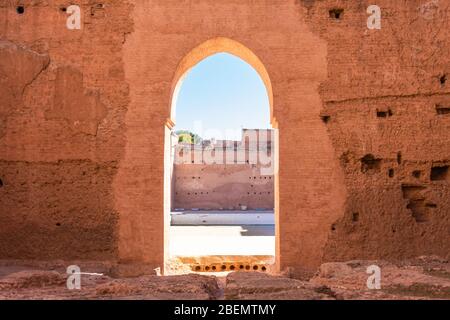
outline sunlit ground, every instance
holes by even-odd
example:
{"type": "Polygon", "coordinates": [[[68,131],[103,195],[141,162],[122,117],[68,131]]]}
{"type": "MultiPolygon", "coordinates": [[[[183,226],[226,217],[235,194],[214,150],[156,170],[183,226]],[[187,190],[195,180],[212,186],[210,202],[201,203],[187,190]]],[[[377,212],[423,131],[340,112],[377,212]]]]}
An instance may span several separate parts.
{"type": "Polygon", "coordinates": [[[178,256],[196,256],[219,255],[275,255],[275,242],[274,225],[243,225],[241,226],[171,226],[169,233],[169,253],[171,257],[178,256]]]}

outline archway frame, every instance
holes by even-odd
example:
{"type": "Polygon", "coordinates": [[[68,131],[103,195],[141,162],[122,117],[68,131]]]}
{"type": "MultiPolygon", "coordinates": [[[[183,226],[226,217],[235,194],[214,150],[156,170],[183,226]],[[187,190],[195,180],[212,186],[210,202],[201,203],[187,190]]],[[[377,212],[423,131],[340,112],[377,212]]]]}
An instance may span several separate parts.
{"type": "MultiPolygon", "coordinates": [[[[179,63],[173,77],[167,111],[168,116],[165,126],[164,155],[164,260],[165,270],[166,270],[168,258],[168,238],[170,221],[171,193],[171,169],[172,163],[170,157],[171,152],[170,141],[171,130],[175,126],[176,108],[177,99],[184,80],[189,71],[206,58],[218,53],[226,53],[231,54],[241,59],[253,67],[260,77],[264,84],[269,101],[270,113],[270,122],[273,129],[278,129],[278,123],[274,116],[272,83],[270,79],[269,74],[264,65],[257,55],[244,45],[234,40],[223,37],[217,37],[208,40],[200,44],[189,52],[179,63]]],[[[279,259],[280,256],[279,227],[279,145],[278,130],[275,130],[274,167],[274,187],[275,243],[275,271],[279,271],[280,266],[279,259]]]]}
{"type": "Polygon", "coordinates": [[[270,121],[273,128],[277,128],[277,123],[273,111],[273,94],[271,81],[268,73],[262,61],[248,48],[242,44],[232,39],[222,37],[218,37],[206,41],[191,50],[182,60],[179,64],[175,72],[172,83],[171,88],[170,100],[168,104],[169,108],[168,112],[169,116],[167,121],[169,126],[175,126],[176,103],[177,97],[185,77],[193,67],[194,67],[200,62],[208,57],[218,53],[228,53],[240,58],[253,67],[259,75],[263,82],[266,89],[270,108],[270,121]]]}

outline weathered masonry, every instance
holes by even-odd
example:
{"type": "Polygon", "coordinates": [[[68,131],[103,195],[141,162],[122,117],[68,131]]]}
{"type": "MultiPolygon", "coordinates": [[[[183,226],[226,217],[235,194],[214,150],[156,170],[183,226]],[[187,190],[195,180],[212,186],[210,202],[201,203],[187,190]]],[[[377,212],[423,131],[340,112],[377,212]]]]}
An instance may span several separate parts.
{"type": "Polygon", "coordinates": [[[253,209],[274,210],[274,170],[275,160],[272,139],[275,135],[273,130],[257,129],[243,129],[240,141],[226,140],[206,140],[198,144],[189,144],[181,143],[174,145],[175,153],[173,157],[173,171],[171,180],[172,210],[188,210],[192,209],[207,210],[242,210],[253,209]]]}
{"type": "Polygon", "coordinates": [[[126,265],[162,266],[164,262],[165,236],[170,195],[167,190],[168,136],[176,118],[172,105],[182,78],[191,67],[212,54],[226,52],[238,56],[254,67],[265,83],[270,100],[272,124],[278,131],[277,151],[279,171],[275,176],[276,258],[279,269],[291,267],[294,272],[314,268],[324,261],[374,258],[395,259],[427,254],[447,255],[450,250],[450,193],[449,189],[450,143],[450,8],[447,1],[407,0],[378,0],[381,11],[381,29],[369,29],[367,8],[373,3],[365,0],[272,0],[180,1],[164,0],[142,1],[123,0],[95,1],[22,1],[0,1],[0,259],[71,259],[104,260],[126,265]],[[67,28],[68,4],[79,5],[81,14],[81,29],[67,28]]]}

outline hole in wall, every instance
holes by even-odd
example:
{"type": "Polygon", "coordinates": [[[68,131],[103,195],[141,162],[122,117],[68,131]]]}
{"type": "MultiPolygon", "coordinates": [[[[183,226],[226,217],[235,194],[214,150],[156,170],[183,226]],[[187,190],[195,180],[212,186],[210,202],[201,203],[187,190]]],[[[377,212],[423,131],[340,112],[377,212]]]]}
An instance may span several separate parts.
{"type": "Polygon", "coordinates": [[[225,264],[217,265],[217,266],[213,264],[211,265],[204,265],[196,263],[197,264],[191,264],[191,270],[198,272],[215,272],[220,271],[218,272],[233,271],[239,270],[244,271],[260,271],[264,272],[268,270],[267,269],[266,265],[261,265],[257,264],[255,265],[233,264],[225,264]]]}
{"type": "Polygon", "coordinates": [[[23,14],[25,11],[25,10],[24,6],[17,6],[16,8],[16,12],[19,14],[23,14]]]}
{"type": "Polygon", "coordinates": [[[388,176],[391,178],[393,178],[395,173],[394,171],[395,170],[391,168],[391,169],[388,170],[388,176]]]}
{"type": "Polygon", "coordinates": [[[375,158],[372,154],[368,154],[361,158],[361,171],[364,173],[368,172],[370,170],[378,170],[380,167],[381,163],[381,159],[379,159],[375,158]]]}
{"type": "Polygon", "coordinates": [[[431,168],[430,177],[431,180],[434,181],[438,181],[447,180],[448,176],[448,172],[449,166],[447,165],[445,166],[436,166],[431,168]]]}
{"type": "Polygon", "coordinates": [[[58,222],[57,224],[56,222],[56,226],[61,226],[61,223],[58,222]]]}
{"type": "Polygon", "coordinates": [[[445,106],[438,104],[434,107],[436,107],[436,113],[439,115],[443,115],[450,114],[450,106],[445,106]]]}
{"type": "Polygon", "coordinates": [[[393,113],[391,109],[385,110],[381,110],[377,109],[376,112],[377,117],[380,118],[385,118],[393,116],[393,113]]]}
{"type": "Polygon", "coordinates": [[[323,123],[327,124],[330,120],[330,116],[328,115],[323,115],[322,114],[321,119],[323,122],[323,123]]]}
{"type": "Polygon", "coordinates": [[[412,172],[412,176],[418,179],[421,177],[422,172],[419,170],[415,170],[412,172]]]}
{"type": "Polygon", "coordinates": [[[387,117],[387,113],[383,111],[378,111],[376,112],[377,116],[377,117],[381,118],[382,116],[383,118],[387,117]]]}
{"type": "Polygon", "coordinates": [[[447,75],[446,74],[442,74],[444,75],[440,76],[439,80],[441,85],[444,86],[446,83],[447,79],[447,75]]]}
{"type": "Polygon", "coordinates": [[[3,187],[3,182],[1,178],[0,181],[0,187],[3,187]]]}
{"type": "Polygon", "coordinates": [[[66,12],[67,10],[67,8],[66,7],[62,7],[59,9],[63,12],[66,12]]]}
{"type": "Polygon", "coordinates": [[[354,222],[358,222],[359,220],[359,214],[358,212],[354,212],[353,214],[352,212],[352,221],[354,222]]]}
{"type": "Polygon", "coordinates": [[[340,8],[334,8],[330,10],[329,11],[329,17],[332,19],[338,20],[342,19],[344,11],[344,9],[340,8]]]}

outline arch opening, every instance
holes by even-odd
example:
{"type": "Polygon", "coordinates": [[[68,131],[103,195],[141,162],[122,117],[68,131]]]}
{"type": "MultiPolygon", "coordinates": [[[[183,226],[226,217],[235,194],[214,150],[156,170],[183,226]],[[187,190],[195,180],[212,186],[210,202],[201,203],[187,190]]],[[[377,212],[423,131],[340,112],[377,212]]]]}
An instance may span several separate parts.
{"type": "MultiPolygon", "coordinates": [[[[247,264],[259,264],[270,265],[275,263],[278,250],[278,138],[277,123],[273,116],[273,95],[269,74],[260,59],[249,49],[236,41],[225,38],[216,38],[207,41],[193,49],[181,60],[175,73],[171,88],[168,115],[165,131],[164,198],[164,238],[165,274],[173,273],[173,264],[189,264],[191,271],[205,271],[214,269],[205,267],[216,263],[247,264]],[[199,66],[210,58],[226,54],[243,61],[255,72],[265,90],[267,102],[265,108],[269,108],[266,128],[254,128],[243,130],[240,140],[229,140],[227,133],[218,139],[209,134],[204,141],[200,135],[200,141],[185,141],[176,134],[177,127],[177,109],[182,88],[189,79],[190,71],[199,66]],[[253,255],[250,242],[241,242],[243,237],[223,239],[216,243],[237,241],[234,246],[245,248],[234,253],[232,247],[224,250],[200,250],[188,248],[183,255],[175,242],[189,247],[189,236],[204,237],[207,243],[211,238],[206,235],[221,232],[228,234],[226,230],[243,235],[250,235],[254,232],[253,237],[245,237],[254,242],[265,238],[272,242],[272,249],[255,250],[253,255]],[[216,225],[209,230],[205,230],[205,225],[216,225]],[[185,226],[190,226],[193,233],[189,235],[189,229],[185,226]],[[186,227],[176,229],[177,224],[186,227]],[[206,232],[203,236],[198,230],[206,232]],[[245,175],[246,182],[241,181],[245,175]]],[[[264,107],[259,106],[259,113],[264,113],[264,107]]],[[[220,117],[220,109],[217,109],[217,117],[220,117]]]]}
{"type": "Polygon", "coordinates": [[[273,128],[277,128],[277,122],[273,113],[273,95],[272,86],[268,72],[262,62],[250,49],[238,42],[227,38],[220,37],[211,39],[201,44],[189,52],[182,60],[179,64],[175,72],[172,84],[169,104],[169,115],[167,124],[170,128],[175,125],[177,98],[184,81],[190,70],[203,60],[218,53],[228,53],[241,59],[250,65],[258,74],[263,82],[266,89],[269,101],[270,113],[270,121],[273,128]]]}

